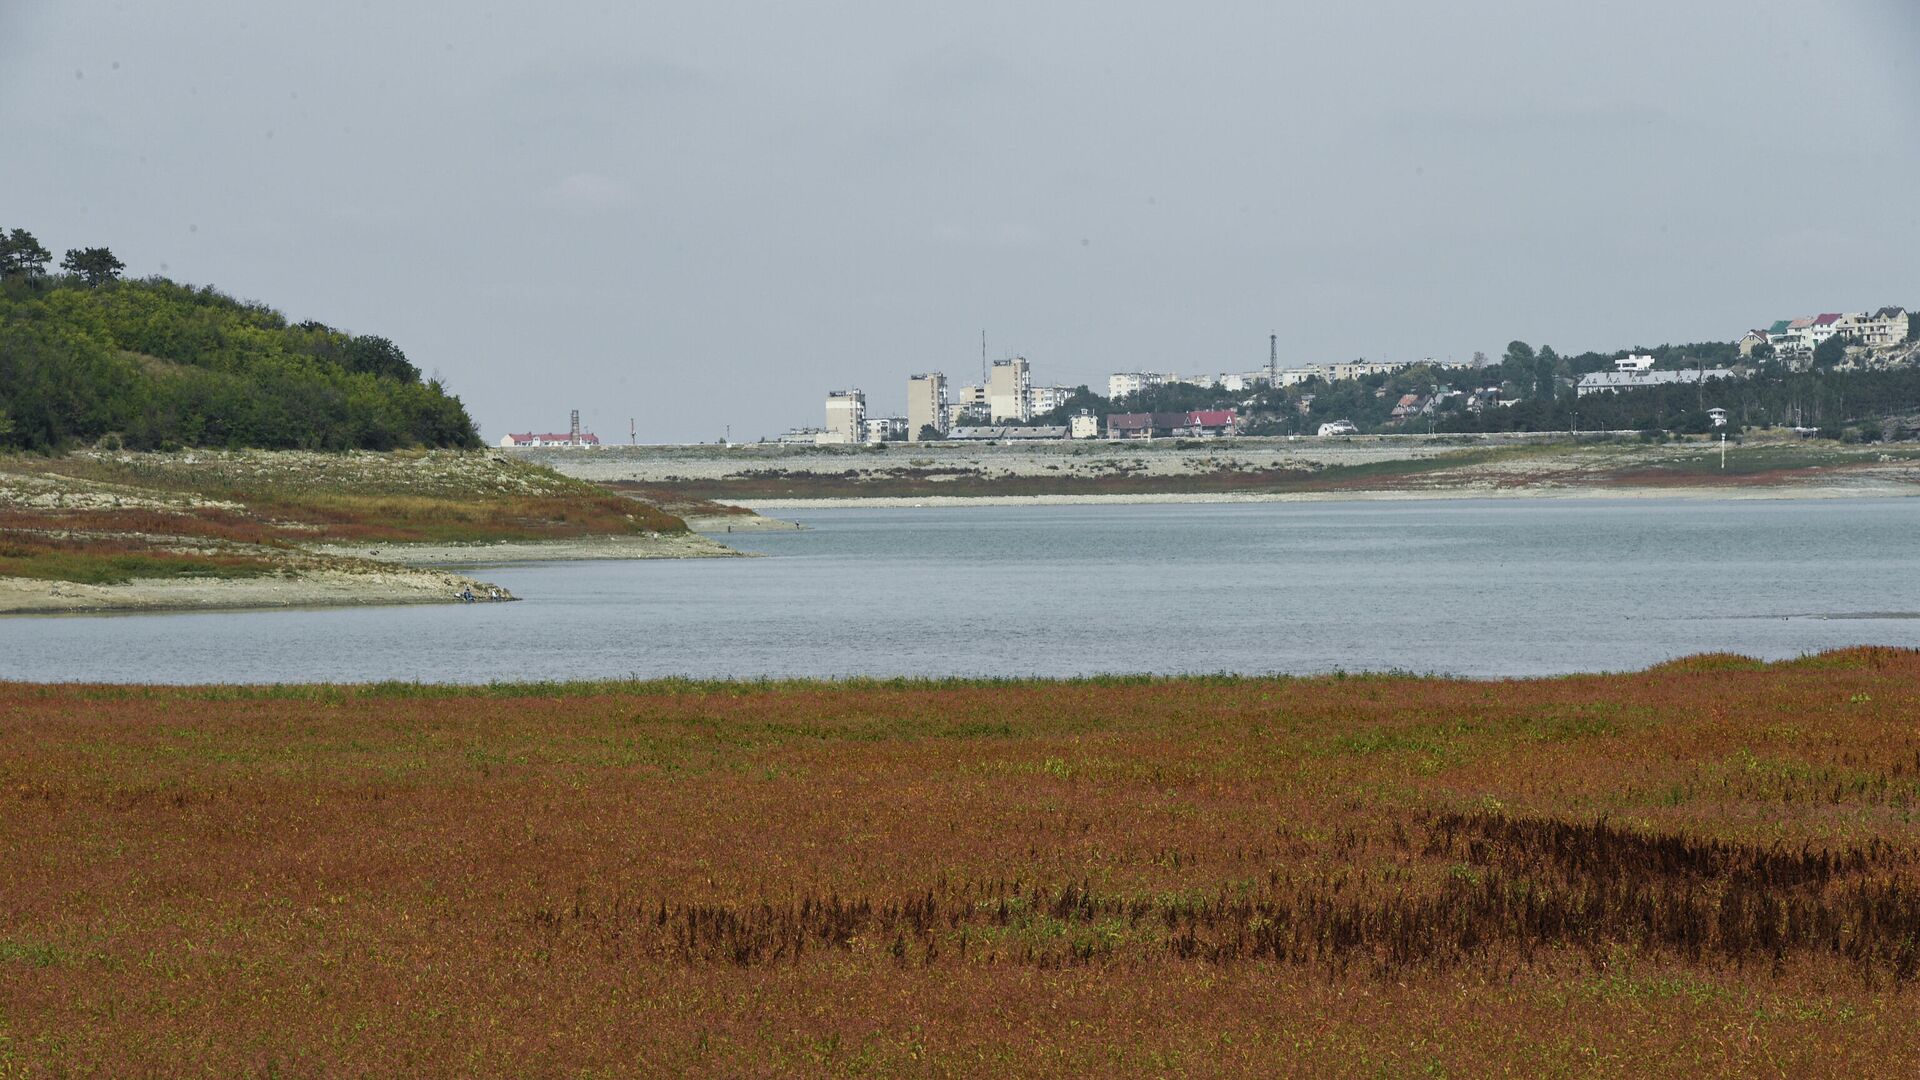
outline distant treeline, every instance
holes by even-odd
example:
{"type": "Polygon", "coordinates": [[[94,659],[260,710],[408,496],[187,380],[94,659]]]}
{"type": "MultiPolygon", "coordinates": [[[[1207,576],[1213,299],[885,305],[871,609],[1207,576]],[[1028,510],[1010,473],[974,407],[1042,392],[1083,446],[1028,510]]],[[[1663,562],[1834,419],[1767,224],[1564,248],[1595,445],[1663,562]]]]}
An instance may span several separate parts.
{"type": "Polygon", "coordinates": [[[1726,408],[1732,427],[1790,426],[1814,428],[1826,437],[1865,441],[1879,439],[1888,420],[1895,420],[1899,437],[1913,437],[1913,417],[1920,412],[1920,369],[1841,372],[1786,372],[1763,370],[1749,378],[1641,388],[1610,393],[1522,400],[1509,407],[1488,408],[1479,413],[1454,413],[1437,420],[1435,430],[1442,432],[1621,430],[1705,433],[1711,426],[1708,408],[1726,408]]]}
{"type": "Polygon", "coordinates": [[[1322,422],[1348,419],[1364,432],[1456,432],[1614,430],[1697,432],[1709,428],[1708,408],[1726,408],[1733,426],[1811,426],[1832,437],[1874,438],[1888,419],[1920,415],[1920,369],[1838,371],[1818,357],[1811,370],[1795,371],[1770,359],[1748,363],[1748,377],[1576,396],[1580,376],[1613,368],[1617,359],[1636,352],[1651,355],[1661,371],[1729,367],[1743,363],[1735,343],[1707,342],[1566,355],[1515,340],[1498,360],[1478,356],[1472,369],[1419,364],[1394,372],[1332,382],[1316,379],[1281,388],[1258,387],[1237,393],[1178,382],[1157,386],[1114,400],[1081,386],[1064,406],[1032,422],[1060,425],[1081,408],[1102,416],[1117,412],[1168,412],[1235,407],[1245,419],[1247,433],[1258,435],[1313,434],[1322,422]],[[1436,411],[1396,422],[1391,413],[1404,395],[1429,396],[1442,390],[1498,392],[1479,396],[1480,411],[1467,408],[1468,396],[1447,398],[1436,411]]]}
{"type": "Polygon", "coordinates": [[[132,450],[196,446],[332,450],[478,446],[478,431],[461,403],[435,380],[426,381],[395,344],[381,337],[354,335],[314,322],[292,323],[269,307],[159,278],[119,280],[120,263],[105,247],[69,251],[60,274],[46,272],[50,254],[22,230],[0,231],[0,447],[48,450],[115,439],[132,450]]]}

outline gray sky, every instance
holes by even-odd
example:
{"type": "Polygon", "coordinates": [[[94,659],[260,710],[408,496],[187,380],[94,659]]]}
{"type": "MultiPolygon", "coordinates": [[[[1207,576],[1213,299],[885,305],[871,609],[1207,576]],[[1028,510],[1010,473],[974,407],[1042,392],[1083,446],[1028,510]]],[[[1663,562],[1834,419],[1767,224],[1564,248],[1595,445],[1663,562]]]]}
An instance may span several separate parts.
{"type": "Polygon", "coordinates": [[[563,429],[569,407],[610,440],[636,416],[643,442],[752,437],[820,420],[827,388],[860,385],[876,413],[899,412],[909,372],[942,368],[957,383],[977,378],[981,329],[993,355],[1026,354],[1039,381],[1101,384],[1110,370],[1238,371],[1264,365],[1269,331],[1281,334],[1282,363],[1496,353],[1515,337],[1567,351],[1729,337],[1773,317],[1920,300],[1920,7],[1905,0],[1623,0],[1583,6],[1518,2],[1001,2],[443,4],[0,0],[0,224],[31,228],[50,249],[108,244],[139,274],[165,272],[355,331],[388,335],[465,399],[490,441],[509,429],[563,429]]]}

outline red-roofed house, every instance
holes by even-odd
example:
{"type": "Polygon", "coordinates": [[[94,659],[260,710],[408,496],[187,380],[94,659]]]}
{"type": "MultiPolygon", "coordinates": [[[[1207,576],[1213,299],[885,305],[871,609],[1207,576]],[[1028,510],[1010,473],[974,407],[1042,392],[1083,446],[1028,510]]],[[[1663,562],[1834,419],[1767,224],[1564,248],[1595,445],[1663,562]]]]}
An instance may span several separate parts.
{"type": "Polygon", "coordinates": [[[1109,438],[1199,437],[1223,436],[1238,433],[1238,419],[1236,409],[1181,412],[1112,414],[1107,417],[1106,430],[1109,438]]]}

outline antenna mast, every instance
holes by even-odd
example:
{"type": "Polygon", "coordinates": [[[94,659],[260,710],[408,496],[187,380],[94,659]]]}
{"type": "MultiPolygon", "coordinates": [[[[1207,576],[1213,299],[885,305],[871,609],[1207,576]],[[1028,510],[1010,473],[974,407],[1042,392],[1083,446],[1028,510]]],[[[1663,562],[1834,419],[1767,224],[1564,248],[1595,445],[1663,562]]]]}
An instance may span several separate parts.
{"type": "Polygon", "coordinates": [[[1269,387],[1277,385],[1277,333],[1270,333],[1269,380],[1269,387]]]}

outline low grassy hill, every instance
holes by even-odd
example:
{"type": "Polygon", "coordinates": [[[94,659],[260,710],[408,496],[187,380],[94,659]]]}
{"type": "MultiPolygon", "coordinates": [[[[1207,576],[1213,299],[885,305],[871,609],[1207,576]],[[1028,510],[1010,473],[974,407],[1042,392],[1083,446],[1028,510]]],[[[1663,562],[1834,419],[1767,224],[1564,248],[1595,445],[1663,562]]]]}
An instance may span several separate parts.
{"type": "Polygon", "coordinates": [[[325,450],[478,447],[478,431],[460,401],[435,380],[425,380],[396,345],[382,337],[347,333],[316,322],[293,323],[270,307],[160,278],[90,284],[79,275],[18,274],[0,279],[0,448],[51,451],[103,441],[133,449],[200,447],[325,450]]]}

